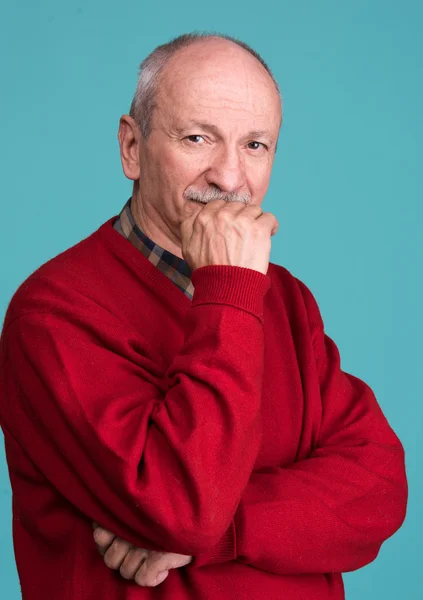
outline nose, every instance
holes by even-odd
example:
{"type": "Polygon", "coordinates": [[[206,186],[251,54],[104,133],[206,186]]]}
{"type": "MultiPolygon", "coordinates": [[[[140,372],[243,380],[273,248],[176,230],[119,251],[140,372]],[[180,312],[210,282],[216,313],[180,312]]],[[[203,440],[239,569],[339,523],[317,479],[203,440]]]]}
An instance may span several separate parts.
{"type": "Polygon", "coordinates": [[[222,192],[229,193],[238,191],[246,184],[245,169],[244,162],[237,149],[222,148],[217,155],[213,157],[211,165],[205,174],[206,181],[211,185],[217,186],[222,192]]]}

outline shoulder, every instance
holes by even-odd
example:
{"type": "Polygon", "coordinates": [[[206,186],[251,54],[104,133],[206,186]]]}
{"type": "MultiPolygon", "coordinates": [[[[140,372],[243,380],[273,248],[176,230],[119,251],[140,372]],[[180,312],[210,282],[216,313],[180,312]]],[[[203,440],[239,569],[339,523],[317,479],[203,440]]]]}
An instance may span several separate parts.
{"type": "Polygon", "coordinates": [[[323,328],[323,322],[318,304],[313,294],[310,289],[302,280],[295,276],[286,268],[280,265],[270,262],[268,274],[271,280],[271,286],[272,292],[280,296],[284,303],[286,310],[294,316],[300,312],[305,312],[310,325],[310,329],[323,328]]]}
{"type": "Polygon", "coordinates": [[[68,313],[101,312],[96,299],[102,280],[106,280],[110,273],[106,272],[105,266],[109,264],[106,248],[98,240],[98,229],[87,237],[47,261],[30,274],[20,285],[13,295],[8,305],[3,326],[3,331],[15,320],[32,313],[68,313]]]}

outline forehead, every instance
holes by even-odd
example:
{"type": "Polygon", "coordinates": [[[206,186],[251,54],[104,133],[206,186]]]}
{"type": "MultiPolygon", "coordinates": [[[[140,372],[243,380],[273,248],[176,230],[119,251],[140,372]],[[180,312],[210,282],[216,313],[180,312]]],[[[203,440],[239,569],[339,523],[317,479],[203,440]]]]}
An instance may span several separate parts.
{"type": "Polygon", "coordinates": [[[280,98],[274,82],[261,64],[251,55],[241,48],[241,52],[223,47],[214,48],[198,49],[196,54],[192,52],[177,60],[170,61],[165,70],[159,89],[158,106],[167,116],[177,120],[184,120],[188,117],[192,120],[200,120],[212,121],[216,119],[239,124],[248,123],[249,128],[253,127],[260,129],[265,125],[279,127],[281,115],[280,98]]]}

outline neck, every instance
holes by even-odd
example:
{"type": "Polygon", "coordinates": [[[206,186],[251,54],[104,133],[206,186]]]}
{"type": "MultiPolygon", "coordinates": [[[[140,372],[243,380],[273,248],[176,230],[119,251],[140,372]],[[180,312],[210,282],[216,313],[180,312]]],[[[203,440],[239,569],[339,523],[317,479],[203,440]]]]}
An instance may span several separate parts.
{"type": "Polygon", "coordinates": [[[183,259],[181,244],[167,224],[160,217],[156,209],[150,204],[142,202],[140,197],[139,190],[134,190],[131,200],[131,211],[135,222],[140,229],[156,244],[178,257],[183,259]]]}

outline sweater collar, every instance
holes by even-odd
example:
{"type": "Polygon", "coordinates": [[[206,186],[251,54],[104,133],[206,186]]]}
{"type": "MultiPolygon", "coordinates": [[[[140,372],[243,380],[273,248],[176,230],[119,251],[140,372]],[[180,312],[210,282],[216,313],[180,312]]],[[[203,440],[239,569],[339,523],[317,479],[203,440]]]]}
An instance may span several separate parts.
{"type": "Polygon", "coordinates": [[[194,289],[191,279],[192,274],[192,270],[186,261],[159,246],[144,233],[135,222],[131,207],[131,198],[129,198],[123,207],[112,227],[116,230],[135,246],[139,251],[165,275],[191,300],[193,295],[194,289]]]}

